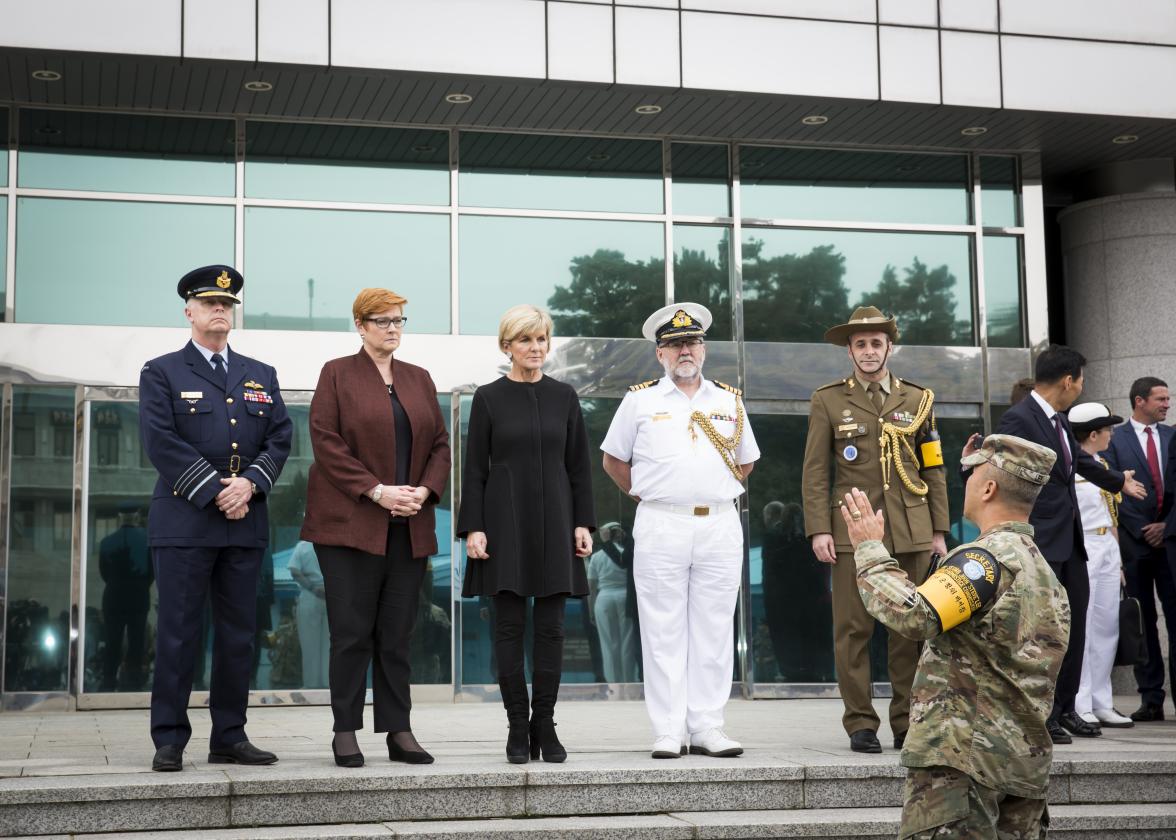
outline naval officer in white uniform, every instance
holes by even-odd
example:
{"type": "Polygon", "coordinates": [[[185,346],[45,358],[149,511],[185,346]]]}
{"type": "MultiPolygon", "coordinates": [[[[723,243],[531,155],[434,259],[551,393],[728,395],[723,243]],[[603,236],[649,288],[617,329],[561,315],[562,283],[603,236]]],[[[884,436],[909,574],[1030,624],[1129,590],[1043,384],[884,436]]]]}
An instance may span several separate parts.
{"type": "Polygon", "coordinates": [[[655,737],[653,758],[676,758],[686,752],[686,736],[691,754],[729,757],[742,753],[742,746],[723,733],[723,713],[732,682],[734,615],[741,580],[744,537],[736,501],[744,491],[743,482],[760,455],[738,389],[702,378],[705,350],[704,336],[712,321],[711,312],[697,303],[676,303],[658,310],[643,324],[643,336],[655,342],[657,359],[665,370],[665,377],[631,386],[602,444],[604,468],[621,490],[639,500],[634,529],[634,573],[640,621],[645,698],[655,737]]]}

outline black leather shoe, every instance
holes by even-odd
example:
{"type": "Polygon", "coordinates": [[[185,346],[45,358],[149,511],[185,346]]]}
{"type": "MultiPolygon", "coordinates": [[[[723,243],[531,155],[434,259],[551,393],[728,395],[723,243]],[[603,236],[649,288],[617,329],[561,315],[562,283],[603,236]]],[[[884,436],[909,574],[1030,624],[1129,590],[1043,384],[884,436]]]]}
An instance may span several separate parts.
{"type": "Polygon", "coordinates": [[[1053,743],[1055,744],[1072,744],[1072,738],[1061,726],[1056,719],[1051,718],[1047,720],[1047,729],[1053,743]]]}
{"type": "Polygon", "coordinates": [[[866,753],[882,753],[882,748],[874,730],[870,729],[863,729],[855,732],[850,735],[850,746],[852,751],[866,753]]]}
{"type": "Polygon", "coordinates": [[[413,764],[430,764],[434,762],[434,757],[423,749],[417,750],[407,750],[401,747],[394,739],[395,733],[388,733],[386,740],[390,761],[398,761],[413,764]]]}
{"type": "Polygon", "coordinates": [[[183,748],[177,745],[165,745],[156,749],[152,764],[152,771],[169,772],[174,772],[183,770],[183,748]]]}
{"type": "Polygon", "coordinates": [[[1133,721],[1140,722],[1156,722],[1165,720],[1164,710],[1162,704],[1155,704],[1144,702],[1139,709],[1132,713],[1130,717],[1133,721]]]}
{"type": "Polygon", "coordinates": [[[364,756],[362,752],[358,752],[353,754],[343,755],[339,754],[336,748],[334,737],[332,739],[331,746],[334,759],[336,765],[341,767],[352,768],[356,768],[364,766],[364,756]]]}
{"type": "Polygon", "coordinates": [[[212,764],[270,765],[276,763],[278,759],[274,753],[262,750],[254,746],[248,741],[243,741],[230,745],[209,750],[208,762],[212,764]]]}
{"type": "Polygon", "coordinates": [[[1073,735],[1079,737],[1089,738],[1100,737],[1102,733],[1100,727],[1096,724],[1092,724],[1084,720],[1074,711],[1063,713],[1059,716],[1058,721],[1061,727],[1073,735]]]}
{"type": "Polygon", "coordinates": [[[904,731],[895,735],[893,745],[895,750],[901,750],[903,747],[908,733],[904,731]]]}

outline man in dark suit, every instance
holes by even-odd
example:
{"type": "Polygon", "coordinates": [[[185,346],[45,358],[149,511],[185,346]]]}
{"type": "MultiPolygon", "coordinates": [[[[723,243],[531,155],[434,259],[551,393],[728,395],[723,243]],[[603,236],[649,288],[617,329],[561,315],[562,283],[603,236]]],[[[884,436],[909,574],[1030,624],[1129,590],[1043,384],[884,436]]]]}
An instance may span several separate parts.
{"type": "Polygon", "coordinates": [[[266,498],[277,480],[290,449],[292,430],[273,368],[229,349],[227,338],[243,277],[232,267],[216,265],[190,271],[177,285],[193,337],[181,350],[150,360],[142,369],[139,390],[140,431],[145,451],[159,473],[149,512],[149,537],[158,595],[157,642],[151,705],[151,733],[156,749],[152,768],[161,771],[177,771],[183,768],[183,751],[192,733],[187,711],[207,598],[211,588],[214,644],[212,662],[210,763],[273,764],[277,757],[250,744],[244,730],[255,635],[258,574],[269,535],[266,498]]]}
{"type": "MultiPolygon", "coordinates": [[[[1071,627],[1069,645],[1058,676],[1054,704],[1047,725],[1054,743],[1071,743],[1070,733],[1083,737],[1098,737],[1100,728],[1081,719],[1074,711],[1074,701],[1080,684],[1089,589],[1084,543],[1074,483],[1075,472],[1103,489],[1141,499],[1147,494],[1143,486],[1132,478],[1132,472],[1107,469],[1079,447],[1064,414],[1082,393],[1085,358],[1073,349],[1055,344],[1037,356],[1033,389],[1024,400],[1008,409],[1001,419],[997,432],[1020,437],[1052,448],[1058,454],[1047,483],[1040,492],[1028,521],[1034,527],[1034,540],[1067,592],[1071,608],[1071,627]]],[[[965,456],[976,451],[976,435],[965,450],[965,456]]]]}
{"type": "MultiPolygon", "coordinates": [[[[1171,459],[1176,431],[1165,424],[1170,399],[1167,384],[1156,377],[1142,377],[1132,384],[1129,394],[1132,405],[1132,415],[1128,422],[1115,429],[1106,456],[1112,467],[1121,470],[1133,468],[1149,494],[1143,501],[1125,497],[1119,509],[1119,542],[1124,564],[1128,593],[1139,598],[1149,658],[1147,663],[1134,669],[1142,706],[1130,717],[1139,722],[1164,720],[1164,665],[1157,626],[1156,595],[1162,604],[1169,640],[1176,639],[1176,586],[1165,548],[1165,520],[1171,504],[1173,486],[1176,482],[1176,462],[1171,459]]],[[[1176,660],[1169,656],[1169,665],[1172,675],[1172,684],[1176,686],[1176,660]]]]}

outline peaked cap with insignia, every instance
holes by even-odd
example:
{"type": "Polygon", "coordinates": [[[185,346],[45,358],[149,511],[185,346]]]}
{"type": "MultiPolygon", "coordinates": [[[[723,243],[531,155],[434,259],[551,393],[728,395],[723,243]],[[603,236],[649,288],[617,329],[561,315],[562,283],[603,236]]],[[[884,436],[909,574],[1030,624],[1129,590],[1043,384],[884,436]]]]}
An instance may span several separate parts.
{"type": "Polygon", "coordinates": [[[1050,472],[1057,457],[1056,452],[1052,449],[1019,437],[1005,434],[991,434],[984,438],[979,450],[961,459],[962,466],[974,466],[984,463],[989,463],[1000,469],[1038,485],[1044,485],[1048,482],[1050,472]]]}
{"type": "Polygon", "coordinates": [[[852,334],[858,332],[873,332],[878,331],[887,333],[892,342],[897,342],[899,334],[894,316],[885,316],[878,308],[871,306],[862,306],[855,309],[849,320],[844,324],[837,325],[827,330],[824,335],[824,341],[840,346],[846,346],[852,334]]]}
{"type": "Polygon", "coordinates": [[[647,318],[642,328],[642,333],[645,338],[658,343],[684,337],[703,337],[713,321],[713,316],[705,306],[691,302],[683,302],[668,305],[659,309],[647,318]]]}
{"type": "Polygon", "coordinates": [[[244,277],[233,267],[225,265],[211,265],[194,269],[183,276],[178,283],[177,292],[185,301],[195,298],[221,298],[240,304],[238,295],[244,284],[244,277]]]}

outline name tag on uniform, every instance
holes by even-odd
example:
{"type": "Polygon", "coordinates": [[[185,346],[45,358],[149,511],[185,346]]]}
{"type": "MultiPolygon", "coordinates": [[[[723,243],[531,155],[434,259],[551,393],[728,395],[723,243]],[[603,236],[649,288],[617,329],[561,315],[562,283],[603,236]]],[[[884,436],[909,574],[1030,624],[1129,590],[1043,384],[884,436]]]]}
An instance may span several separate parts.
{"type": "Polygon", "coordinates": [[[858,424],[854,423],[847,423],[847,424],[838,425],[837,429],[839,432],[850,431],[856,431],[858,428],[858,424]]]}
{"type": "Polygon", "coordinates": [[[669,412],[656,412],[652,417],[652,421],[655,422],[663,420],[668,420],[672,419],[672,414],[669,412]]]}
{"type": "Polygon", "coordinates": [[[181,399],[199,399],[203,398],[203,391],[183,391],[179,394],[181,399]]]}

